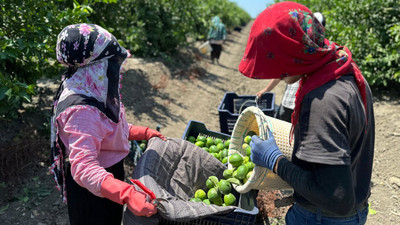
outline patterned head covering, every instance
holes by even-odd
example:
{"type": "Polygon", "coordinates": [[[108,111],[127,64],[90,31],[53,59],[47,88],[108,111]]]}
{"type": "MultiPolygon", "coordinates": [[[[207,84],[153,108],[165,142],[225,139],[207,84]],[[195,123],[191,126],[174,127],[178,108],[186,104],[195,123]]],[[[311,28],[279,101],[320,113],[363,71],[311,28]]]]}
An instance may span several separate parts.
{"type": "Polygon", "coordinates": [[[225,26],[222,22],[219,16],[214,16],[211,21],[211,24],[210,29],[208,34],[208,38],[215,40],[225,40],[226,38],[226,30],[225,26]]]}
{"type": "Polygon", "coordinates": [[[292,126],[296,125],[298,121],[298,116],[302,100],[305,95],[312,90],[332,80],[337,79],[342,75],[347,74],[354,74],[358,86],[363,100],[364,105],[366,108],[366,98],[365,81],[360,71],[352,59],[351,53],[345,46],[341,46],[325,38],[324,31],[324,27],[308,8],[300,4],[288,1],[274,4],[266,9],[257,17],[252,26],[245,52],[239,67],[239,71],[247,77],[258,79],[279,79],[287,76],[306,75],[300,82],[300,86],[296,95],[295,108],[292,117],[292,126]]]}
{"type": "Polygon", "coordinates": [[[81,23],[67,26],[62,30],[58,36],[56,50],[57,60],[68,68],[62,77],[62,81],[54,99],[53,108],[51,135],[52,158],[53,162],[51,169],[54,175],[57,186],[62,192],[65,202],[66,198],[65,196],[64,159],[65,149],[58,137],[57,118],[59,114],[68,108],[76,105],[93,106],[97,108],[114,123],[118,123],[121,105],[120,100],[120,82],[121,78],[120,71],[122,64],[129,54],[118,42],[114,36],[98,25],[81,23]]]}

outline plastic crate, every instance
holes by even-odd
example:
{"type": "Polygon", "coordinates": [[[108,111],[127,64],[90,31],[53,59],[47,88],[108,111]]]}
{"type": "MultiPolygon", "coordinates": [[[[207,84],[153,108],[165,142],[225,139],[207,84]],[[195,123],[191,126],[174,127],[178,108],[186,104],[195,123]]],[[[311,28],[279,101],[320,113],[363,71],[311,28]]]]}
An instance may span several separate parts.
{"type": "Polygon", "coordinates": [[[225,214],[212,215],[207,217],[184,222],[172,221],[161,218],[159,224],[166,225],[251,225],[255,224],[259,210],[256,205],[257,190],[252,190],[244,194],[239,194],[232,188],[232,193],[239,199],[238,204],[238,208],[229,213],[225,214]]]}
{"type": "MultiPolygon", "coordinates": [[[[226,214],[222,214],[210,216],[203,218],[185,222],[169,221],[162,218],[159,224],[174,225],[239,225],[251,225],[255,223],[257,215],[259,211],[256,205],[257,190],[252,190],[247,193],[241,194],[237,192],[232,188],[232,192],[238,200],[238,204],[239,208],[236,209],[230,213],[226,214]]],[[[228,140],[232,137],[230,135],[223,133],[214,131],[207,129],[205,124],[201,122],[193,120],[190,120],[183,134],[182,139],[186,140],[190,136],[198,137],[196,136],[201,135],[208,137],[217,138],[224,140],[228,140]]]]}
{"type": "Polygon", "coordinates": [[[256,95],[238,95],[233,92],[226,92],[218,108],[220,124],[220,128],[221,132],[227,134],[231,135],[236,122],[238,118],[240,113],[246,108],[250,106],[257,106],[262,110],[265,115],[270,116],[274,116],[276,108],[275,103],[275,93],[269,92],[263,94],[258,100],[256,105],[256,95]]]}
{"type": "Polygon", "coordinates": [[[206,136],[206,137],[219,138],[223,140],[227,140],[230,139],[231,136],[230,135],[214,131],[208,130],[205,125],[204,123],[198,121],[192,120],[191,119],[188,123],[186,128],[182,137],[182,139],[187,140],[188,137],[191,136],[197,137],[200,134],[206,136]]]}

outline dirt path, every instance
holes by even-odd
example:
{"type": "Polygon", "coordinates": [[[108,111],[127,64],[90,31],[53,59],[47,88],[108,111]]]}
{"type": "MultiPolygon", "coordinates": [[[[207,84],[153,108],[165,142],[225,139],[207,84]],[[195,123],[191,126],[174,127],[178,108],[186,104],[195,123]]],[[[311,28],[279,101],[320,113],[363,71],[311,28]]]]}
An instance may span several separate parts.
{"type": "MultiPolygon", "coordinates": [[[[207,56],[199,57],[199,61],[190,67],[185,69],[171,72],[163,63],[156,61],[149,62],[142,59],[131,58],[125,66],[127,70],[123,80],[122,100],[126,108],[128,122],[153,128],[160,124],[163,135],[171,137],[182,137],[189,119],[203,122],[209,130],[220,131],[218,111],[218,106],[226,92],[234,92],[239,95],[253,95],[264,87],[268,81],[253,80],[245,77],[238,72],[237,68],[244,51],[250,26],[246,26],[241,33],[235,32],[229,35],[229,39],[224,46],[220,61],[221,65],[211,64],[207,56]]],[[[377,213],[368,217],[367,225],[383,224],[388,225],[395,225],[400,224],[400,165],[398,158],[400,150],[399,144],[400,136],[400,107],[399,94],[375,92],[376,147],[372,185],[371,206],[377,213]]],[[[4,206],[0,206],[0,220],[2,224],[26,224],[39,225],[54,224],[61,225],[68,224],[68,219],[66,207],[60,200],[51,177],[47,172],[46,164],[40,163],[41,169],[31,177],[27,177],[23,185],[36,191],[34,194],[21,192],[20,196],[32,197],[25,202],[23,198],[17,199],[4,206]]],[[[276,104],[280,104],[285,85],[282,81],[274,90],[276,104]]],[[[276,215],[281,215],[285,212],[276,215]]]]}
{"type": "MultiPolygon", "coordinates": [[[[123,101],[127,109],[127,119],[129,121],[154,128],[159,123],[162,127],[162,133],[170,137],[181,137],[189,120],[197,120],[205,123],[208,129],[216,131],[220,131],[218,112],[218,107],[223,97],[225,92],[234,92],[239,95],[253,95],[267,85],[267,81],[259,81],[248,78],[240,74],[237,68],[243,54],[249,28],[249,26],[240,33],[236,32],[229,35],[229,39],[226,43],[220,59],[220,65],[211,64],[208,56],[196,64],[204,70],[190,72],[183,76],[171,74],[166,67],[158,63],[147,63],[139,59],[130,59],[126,65],[127,69],[132,68],[124,77],[123,92],[122,90],[123,101]]],[[[276,89],[276,100],[279,104],[285,84],[282,81],[276,89]]]]}

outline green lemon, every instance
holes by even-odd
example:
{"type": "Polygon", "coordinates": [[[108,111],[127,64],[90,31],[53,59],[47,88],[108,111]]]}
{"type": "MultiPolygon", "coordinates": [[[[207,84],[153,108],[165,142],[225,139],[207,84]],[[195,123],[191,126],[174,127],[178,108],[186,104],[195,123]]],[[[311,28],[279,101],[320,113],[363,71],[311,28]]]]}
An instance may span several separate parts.
{"type": "Polygon", "coordinates": [[[224,146],[225,148],[229,148],[230,143],[230,139],[229,139],[224,142],[224,146]]]}
{"type": "Polygon", "coordinates": [[[216,185],[217,185],[219,181],[217,177],[215,176],[210,176],[206,181],[206,185],[208,189],[210,189],[216,187],[216,185]]]}
{"type": "Polygon", "coordinates": [[[223,202],[222,198],[223,197],[219,196],[216,198],[211,200],[212,203],[219,206],[222,206],[223,202]]]}
{"type": "Polygon", "coordinates": [[[218,192],[215,188],[211,188],[207,193],[208,200],[209,198],[212,202],[213,201],[219,197],[220,197],[220,196],[218,192]]]}
{"type": "Polygon", "coordinates": [[[198,136],[196,140],[197,141],[201,141],[205,143],[206,143],[207,139],[205,136],[199,135],[198,136]]]}
{"type": "Polygon", "coordinates": [[[243,160],[242,164],[245,164],[250,161],[250,160],[249,156],[245,156],[244,158],[243,156],[243,160]]]}
{"type": "Polygon", "coordinates": [[[212,153],[218,153],[219,151],[219,150],[216,145],[213,145],[209,147],[209,152],[212,153]]]}
{"type": "Polygon", "coordinates": [[[199,199],[203,200],[207,198],[207,195],[205,191],[201,189],[198,189],[195,193],[195,198],[199,198],[199,199]]]}
{"type": "Polygon", "coordinates": [[[217,146],[218,150],[220,150],[220,151],[224,149],[224,144],[222,143],[218,143],[217,146]]]}
{"type": "Polygon", "coordinates": [[[209,153],[212,155],[217,159],[220,160],[220,154],[218,153],[209,153]]]}
{"type": "Polygon", "coordinates": [[[213,153],[214,157],[221,161],[221,158],[220,153],[213,153]]]}
{"type": "Polygon", "coordinates": [[[223,140],[220,138],[216,138],[214,141],[215,145],[218,145],[218,143],[223,143],[223,140]]]}
{"type": "Polygon", "coordinates": [[[253,162],[250,161],[245,164],[245,166],[249,169],[247,170],[252,171],[254,169],[255,165],[253,162]]]}
{"type": "Polygon", "coordinates": [[[247,149],[246,148],[250,145],[246,143],[243,143],[242,145],[242,149],[243,151],[247,149]]]}
{"type": "Polygon", "coordinates": [[[249,156],[250,158],[251,152],[251,146],[247,146],[245,150],[246,152],[246,156],[249,156]]]}
{"type": "Polygon", "coordinates": [[[209,148],[205,147],[201,147],[206,151],[209,152],[209,148]]]}
{"type": "Polygon", "coordinates": [[[243,183],[247,183],[247,182],[250,178],[251,175],[253,171],[249,171],[246,176],[243,180],[243,183]]]}
{"type": "Polygon", "coordinates": [[[251,175],[252,175],[253,171],[249,171],[246,176],[247,179],[250,179],[251,175]]]}
{"type": "Polygon", "coordinates": [[[204,199],[203,202],[204,203],[207,205],[210,205],[211,203],[209,199],[204,199]]]}
{"type": "Polygon", "coordinates": [[[192,143],[195,143],[196,142],[196,138],[193,136],[189,136],[187,140],[192,143]]]}
{"type": "Polygon", "coordinates": [[[143,152],[145,150],[147,146],[146,147],[146,143],[141,143],[139,146],[143,152]]]}
{"type": "Polygon", "coordinates": [[[237,175],[237,170],[234,170],[232,174],[233,179],[234,178],[238,178],[237,175]]]}
{"type": "Polygon", "coordinates": [[[226,180],[227,179],[231,178],[233,173],[232,169],[226,169],[225,171],[224,169],[223,176],[226,180]]]}
{"type": "Polygon", "coordinates": [[[203,141],[196,141],[195,144],[196,145],[199,147],[204,147],[204,143],[205,144],[203,141]]]}
{"type": "Polygon", "coordinates": [[[240,165],[237,169],[237,178],[240,179],[244,179],[246,176],[248,172],[249,171],[247,166],[244,165],[240,165]]]}
{"type": "Polygon", "coordinates": [[[224,158],[228,156],[229,152],[229,150],[228,149],[224,149],[219,153],[221,154],[221,158],[224,158]]]}
{"type": "Polygon", "coordinates": [[[236,197],[231,193],[224,195],[224,202],[226,206],[232,206],[236,205],[236,197]]]}
{"type": "Polygon", "coordinates": [[[228,160],[231,165],[232,163],[232,166],[236,167],[242,164],[243,162],[243,158],[240,154],[236,153],[235,153],[231,155],[228,160]]]}
{"type": "Polygon", "coordinates": [[[192,202],[202,202],[202,200],[198,198],[193,198],[189,200],[192,202]]]}
{"type": "Polygon", "coordinates": [[[222,179],[221,179],[218,184],[218,189],[221,193],[225,195],[230,193],[231,191],[231,183],[226,180],[222,179]]]}
{"type": "Polygon", "coordinates": [[[245,143],[249,144],[251,140],[251,136],[249,135],[245,137],[244,140],[245,143]]]}
{"type": "Polygon", "coordinates": [[[222,158],[221,162],[224,164],[228,162],[228,157],[223,157],[225,158],[222,158]]]}
{"type": "Polygon", "coordinates": [[[210,137],[207,137],[206,142],[206,146],[210,146],[214,145],[214,139],[210,137]]]}

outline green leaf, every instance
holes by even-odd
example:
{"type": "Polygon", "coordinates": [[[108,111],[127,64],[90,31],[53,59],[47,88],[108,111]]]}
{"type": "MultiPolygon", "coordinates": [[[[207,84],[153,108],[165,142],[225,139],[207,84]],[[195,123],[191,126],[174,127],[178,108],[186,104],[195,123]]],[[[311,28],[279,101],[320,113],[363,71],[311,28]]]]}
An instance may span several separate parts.
{"type": "Polygon", "coordinates": [[[0,100],[2,100],[6,95],[6,93],[8,89],[7,87],[0,87],[0,100]]]}
{"type": "Polygon", "coordinates": [[[241,182],[236,178],[231,178],[227,179],[227,181],[233,184],[240,185],[241,185],[241,182]]]}
{"type": "Polygon", "coordinates": [[[0,188],[6,188],[7,186],[8,185],[4,182],[0,182],[0,188]]]}
{"type": "Polygon", "coordinates": [[[37,193],[37,196],[41,197],[48,196],[51,194],[51,190],[49,189],[39,189],[37,193]]]}
{"type": "Polygon", "coordinates": [[[0,215],[5,213],[8,209],[9,208],[9,204],[6,205],[1,207],[0,210],[0,215]]]}
{"type": "Polygon", "coordinates": [[[3,94],[9,97],[10,98],[12,94],[12,88],[10,88],[3,94]]]}

